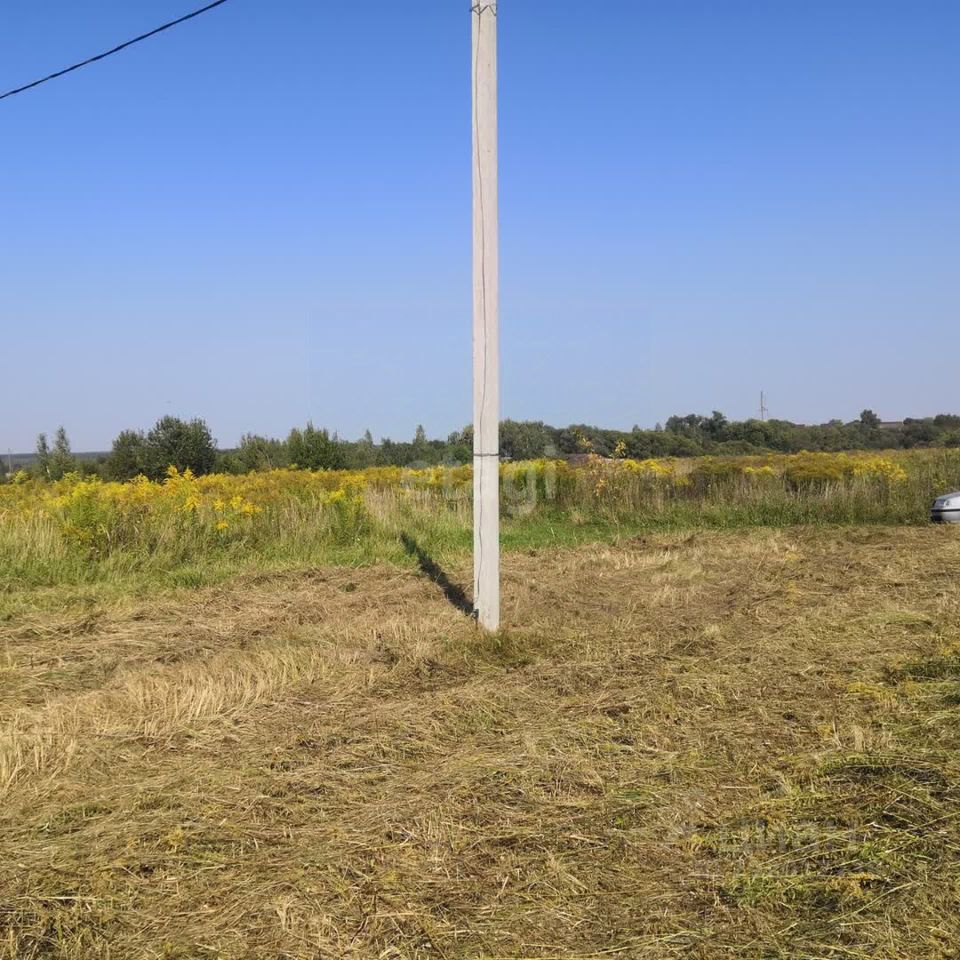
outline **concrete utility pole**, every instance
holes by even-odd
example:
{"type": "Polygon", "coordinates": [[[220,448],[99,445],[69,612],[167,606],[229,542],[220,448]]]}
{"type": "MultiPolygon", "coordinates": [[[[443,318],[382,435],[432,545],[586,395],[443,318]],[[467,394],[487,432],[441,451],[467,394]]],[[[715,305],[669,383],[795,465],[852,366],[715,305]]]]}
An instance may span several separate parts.
{"type": "Polygon", "coordinates": [[[768,410],[766,403],[766,396],[764,391],[761,391],[760,400],[760,417],[761,421],[766,421],[766,417],[768,410]]]}
{"type": "Polygon", "coordinates": [[[476,0],[471,8],[473,67],[473,254],[474,296],[473,321],[474,407],[474,604],[479,623],[485,630],[497,631],[500,621],[499,462],[499,284],[498,239],[498,116],[497,93],[497,1],[476,0]]]}

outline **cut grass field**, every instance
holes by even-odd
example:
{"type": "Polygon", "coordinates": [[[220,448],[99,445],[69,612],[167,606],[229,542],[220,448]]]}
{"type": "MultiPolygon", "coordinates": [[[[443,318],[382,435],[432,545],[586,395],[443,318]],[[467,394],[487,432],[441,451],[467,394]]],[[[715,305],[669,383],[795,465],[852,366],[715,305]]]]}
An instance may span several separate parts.
{"type": "Polygon", "coordinates": [[[0,628],[0,951],[4,960],[184,958],[711,958],[948,958],[960,936],[960,530],[874,526],[651,533],[613,543],[513,550],[504,557],[504,632],[486,639],[450,600],[469,578],[467,557],[453,553],[444,589],[413,566],[322,567],[254,574],[177,592],[66,594],[10,609],[0,628]]]}

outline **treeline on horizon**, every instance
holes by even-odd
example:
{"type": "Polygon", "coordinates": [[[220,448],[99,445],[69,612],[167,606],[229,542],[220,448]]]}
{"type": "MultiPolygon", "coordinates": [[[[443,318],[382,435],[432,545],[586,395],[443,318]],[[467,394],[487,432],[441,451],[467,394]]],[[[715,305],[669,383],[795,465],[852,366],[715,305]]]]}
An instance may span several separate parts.
{"type": "MultiPolygon", "coordinates": [[[[285,440],[247,434],[237,448],[220,450],[204,419],[184,420],[166,415],[149,432],[126,430],[115,439],[110,452],[93,457],[74,456],[64,427],[57,429],[52,445],[42,433],[27,472],[42,479],[56,480],[73,471],[120,481],[141,475],[160,480],[171,465],[200,475],[214,472],[237,473],[292,467],[307,469],[361,469],[377,466],[422,466],[469,463],[472,457],[472,426],[451,434],[445,440],[428,438],[421,425],[410,442],[384,438],[377,444],[368,430],[360,440],[349,441],[311,423],[291,430],[285,440]]],[[[730,455],[934,447],[960,447],[960,415],[946,414],[885,425],[873,411],[866,409],[856,421],[807,426],[780,420],[729,421],[723,414],[674,416],[651,431],[635,427],[628,432],[580,424],[559,428],[537,421],[502,421],[499,452],[505,460],[524,460],[592,453],[600,456],[639,459],[730,455]]],[[[0,464],[0,478],[7,474],[6,464],[0,464]]]]}

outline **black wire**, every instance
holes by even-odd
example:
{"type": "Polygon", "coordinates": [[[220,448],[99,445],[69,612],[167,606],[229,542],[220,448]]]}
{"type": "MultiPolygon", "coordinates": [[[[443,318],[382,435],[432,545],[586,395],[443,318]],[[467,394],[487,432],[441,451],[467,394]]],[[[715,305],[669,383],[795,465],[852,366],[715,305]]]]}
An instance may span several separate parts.
{"type": "Polygon", "coordinates": [[[25,85],[11,90],[0,95],[0,100],[21,93],[93,63],[104,59],[133,45],[209,11],[227,2],[227,0],[216,0],[205,6],[175,20],[171,21],[100,54],[92,57],[25,85]]]}

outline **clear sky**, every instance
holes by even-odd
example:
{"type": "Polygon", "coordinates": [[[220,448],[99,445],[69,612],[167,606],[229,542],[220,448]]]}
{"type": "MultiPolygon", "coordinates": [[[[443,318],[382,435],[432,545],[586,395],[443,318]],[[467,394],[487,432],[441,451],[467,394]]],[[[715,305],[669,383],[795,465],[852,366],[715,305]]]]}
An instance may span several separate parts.
{"type": "MultiPolygon", "coordinates": [[[[805,422],[854,417],[867,405],[888,419],[960,410],[960,4],[952,0],[500,0],[503,416],[650,427],[673,413],[721,409],[735,419],[755,415],[763,388],[773,415],[805,422]]],[[[0,321],[2,350],[0,448],[31,449],[36,433],[65,424],[76,449],[103,449],[122,427],[145,428],[164,413],[205,416],[224,446],[248,430],[278,435],[309,418],[344,435],[411,436],[417,423],[440,436],[470,421],[470,0],[232,0],[218,10],[63,79],[0,103],[0,321]]],[[[5,0],[0,11],[0,87],[7,90],[201,6],[201,0],[5,0]]]]}

